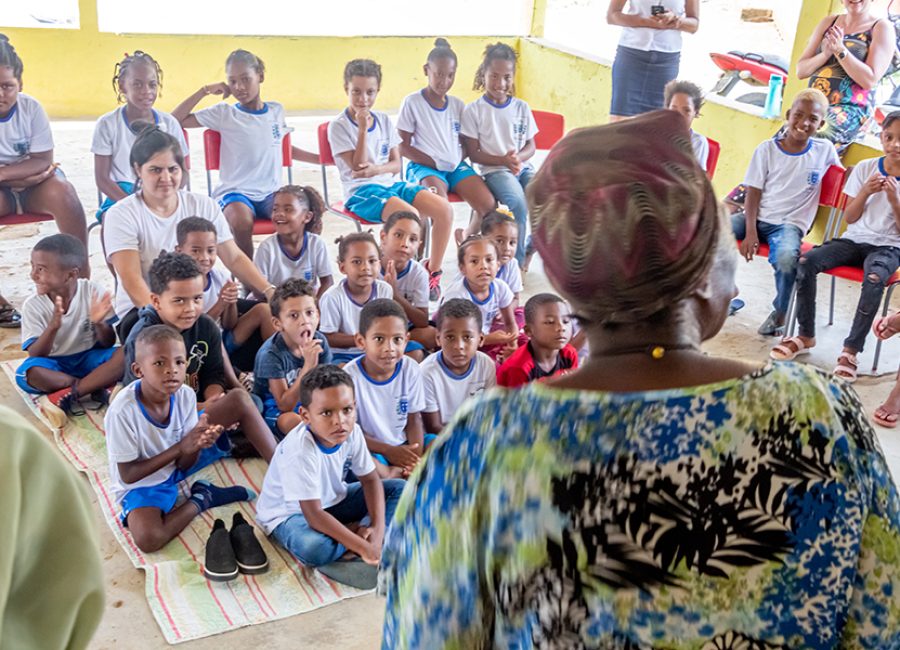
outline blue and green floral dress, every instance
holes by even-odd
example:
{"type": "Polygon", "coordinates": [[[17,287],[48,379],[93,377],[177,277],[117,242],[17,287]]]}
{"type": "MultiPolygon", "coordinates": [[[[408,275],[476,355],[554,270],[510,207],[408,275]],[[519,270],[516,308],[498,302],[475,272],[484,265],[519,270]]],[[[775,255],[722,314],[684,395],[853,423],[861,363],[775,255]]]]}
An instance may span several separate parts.
{"type": "Polygon", "coordinates": [[[483,648],[725,649],[900,648],[900,501],[882,452],[853,390],[808,365],[774,364],[746,377],[698,387],[638,393],[613,393],[560,390],[534,383],[518,391],[494,390],[466,404],[410,480],[386,537],[380,587],[387,597],[383,647],[476,650],[483,648]]]}

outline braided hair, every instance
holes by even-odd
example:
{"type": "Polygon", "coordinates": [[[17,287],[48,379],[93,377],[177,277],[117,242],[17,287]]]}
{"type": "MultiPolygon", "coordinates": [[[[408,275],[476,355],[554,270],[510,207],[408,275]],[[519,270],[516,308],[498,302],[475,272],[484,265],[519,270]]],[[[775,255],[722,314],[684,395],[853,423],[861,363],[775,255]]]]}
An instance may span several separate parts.
{"type": "Polygon", "coordinates": [[[13,46],[6,35],[0,33],[0,66],[10,67],[16,79],[22,84],[23,63],[13,46]]]}
{"type": "Polygon", "coordinates": [[[149,54],[140,50],[136,50],[131,54],[126,53],[124,57],[120,62],[116,63],[112,80],[112,84],[117,97],[117,103],[122,103],[126,100],[123,90],[124,81],[129,69],[136,64],[141,63],[148,65],[156,71],[158,87],[161,95],[163,75],[162,69],[157,61],[149,54]]]}

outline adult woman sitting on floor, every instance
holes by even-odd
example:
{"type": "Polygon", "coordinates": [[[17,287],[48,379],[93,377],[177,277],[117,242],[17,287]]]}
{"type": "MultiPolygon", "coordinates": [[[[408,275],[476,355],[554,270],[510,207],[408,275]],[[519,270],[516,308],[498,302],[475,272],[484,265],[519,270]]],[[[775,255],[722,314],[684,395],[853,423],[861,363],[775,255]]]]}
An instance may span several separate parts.
{"type": "Polygon", "coordinates": [[[493,390],[468,402],[415,471],[396,511],[383,554],[383,587],[388,597],[383,648],[505,647],[590,648],[752,647],[757,648],[896,647],[900,641],[900,502],[884,458],[851,388],[814,368],[788,363],[755,368],[743,362],[704,355],[699,347],[722,328],[733,295],[737,253],[707,177],[693,159],[688,131],[680,116],[666,110],[612,125],[575,130],[555,146],[528,190],[534,240],[550,281],[571,304],[590,338],[591,357],[579,371],[513,391],[493,390]]]}

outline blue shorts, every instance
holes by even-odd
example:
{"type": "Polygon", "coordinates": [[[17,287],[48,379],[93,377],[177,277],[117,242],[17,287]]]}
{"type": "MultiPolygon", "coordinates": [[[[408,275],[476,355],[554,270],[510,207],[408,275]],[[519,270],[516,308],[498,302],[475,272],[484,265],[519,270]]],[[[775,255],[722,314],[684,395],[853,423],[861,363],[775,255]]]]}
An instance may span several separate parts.
{"type": "Polygon", "coordinates": [[[425,349],[423,345],[417,341],[409,340],[405,348],[404,353],[407,354],[411,352],[418,351],[424,351],[425,349]]]}
{"type": "Polygon", "coordinates": [[[178,485],[183,480],[192,474],[222,458],[229,457],[231,444],[226,433],[223,433],[214,446],[201,451],[195,464],[186,471],[176,468],[170,476],[164,482],[152,486],[138,487],[128,491],[121,501],[122,509],[121,520],[123,525],[127,527],[127,518],[129,513],[136,508],[149,507],[157,508],[164,513],[170,512],[175,506],[180,491],[178,485]]]}
{"type": "Polygon", "coordinates": [[[406,176],[409,182],[414,183],[421,184],[425,178],[432,176],[437,177],[445,183],[451,192],[459,182],[471,176],[476,176],[477,174],[467,162],[461,161],[455,170],[448,172],[441,171],[413,162],[408,162],[406,170],[406,176]]]}
{"type": "MultiPolygon", "coordinates": [[[[288,431],[281,431],[277,424],[277,419],[283,412],[279,410],[275,400],[272,396],[263,400],[263,407],[262,414],[264,419],[272,432],[276,437],[280,441],[287,435],[288,431]]],[[[298,413],[301,405],[298,403],[293,410],[294,413],[298,413]]]]}
{"type": "Polygon", "coordinates": [[[378,223],[382,222],[382,213],[385,205],[389,199],[396,197],[412,205],[417,193],[424,190],[422,186],[400,181],[388,186],[372,183],[363,185],[357,188],[345,203],[345,208],[363,220],[369,222],[378,223]]]}
{"type": "MultiPolygon", "coordinates": [[[[437,438],[437,434],[425,433],[424,436],[424,444],[426,451],[430,446],[437,438]]],[[[373,458],[377,460],[383,464],[387,466],[391,465],[383,455],[379,454],[372,454],[373,458]]],[[[408,444],[407,442],[402,444],[408,444]]]]}
{"type": "Polygon", "coordinates": [[[255,201],[241,193],[233,192],[224,195],[219,201],[220,208],[224,210],[227,205],[238,202],[247,206],[253,213],[255,219],[262,220],[270,220],[274,198],[274,192],[270,194],[262,200],[255,201]]]}
{"type": "MultiPolygon", "coordinates": [[[[95,217],[99,223],[102,221],[103,216],[108,209],[113,206],[116,202],[110,198],[104,196],[104,199],[100,205],[99,209],[95,212],[95,217]]],[[[130,182],[116,182],[117,186],[129,195],[133,193],[134,191],[135,184],[130,182]]]]}
{"type": "Polygon", "coordinates": [[[110,359],[116,351],[116,347],[106,348],[95,347],[89,350],[76,354],[54,357],[28,357],[21,363],[16,372],[16,383],[21,390],[33,394],[43,394],[43,392],[33,387],[27,383],[27,370],[37,367],[63,373],[79,379],[85,376],[110,359]]]}

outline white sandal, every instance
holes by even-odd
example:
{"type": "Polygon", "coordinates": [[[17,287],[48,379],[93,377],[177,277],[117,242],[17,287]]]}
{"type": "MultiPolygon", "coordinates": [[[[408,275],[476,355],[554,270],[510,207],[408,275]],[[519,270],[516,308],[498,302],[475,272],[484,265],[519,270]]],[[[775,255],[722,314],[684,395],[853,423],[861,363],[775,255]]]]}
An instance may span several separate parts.
{"type": "Polygon", "coordinates": [[[833,371],[834,376],[842,379],[848,383],[854,383],[858,377],[858,360],[856,355],[844,352],[838,356],[838,362],[833,371]]]}
{"type": "Polygon", "coordinates": [[[809,353],[811,348],[806,346],[803,340],[798,336],[794,336],[782,340],[778,345],[774,346],[770,352],[770,358],[777,361],[790,361],[801,355],[809,353]],[[796,350],[793,349],[788,345],[792,343],[796,350]]]}

